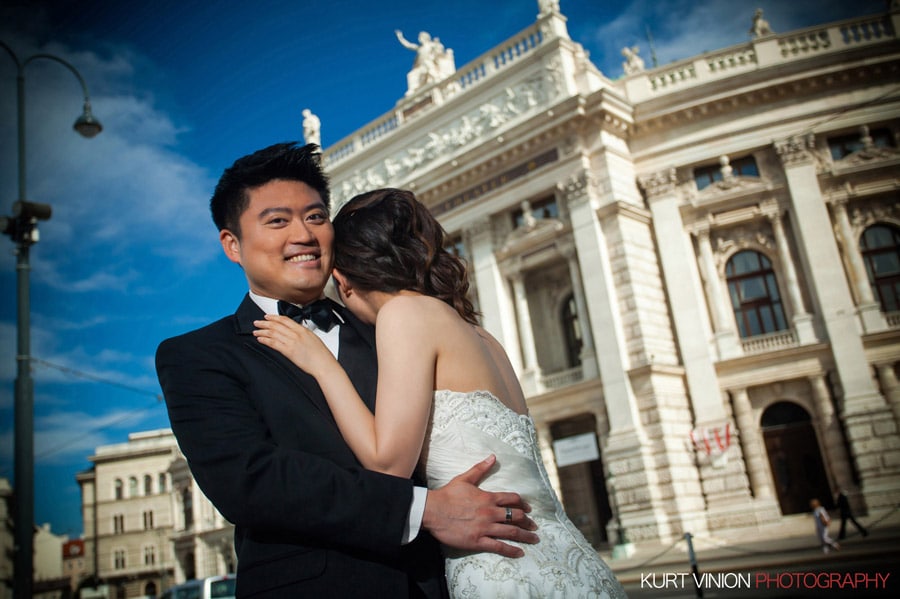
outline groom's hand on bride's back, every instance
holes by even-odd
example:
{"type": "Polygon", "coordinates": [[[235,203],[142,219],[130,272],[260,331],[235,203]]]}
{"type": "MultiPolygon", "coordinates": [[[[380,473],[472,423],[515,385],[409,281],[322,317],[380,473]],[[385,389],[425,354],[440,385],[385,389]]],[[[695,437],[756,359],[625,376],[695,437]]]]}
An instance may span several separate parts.
{"type": "Polygon", "coordinates": [[[423,522],[423,526],[438,540],[445,545],[463,550],[495,553],[509,557],[520,557],[524,554],[521,548],[503,542],[499,539],[531,544],[539,542],[538,536],[533,532],[538,526],[526,515],[532,509],[515,493],[494,493],[481,490],[477,485],[495,463],[497,459],[493,455],[456,477],[442,488],[428,491],[423,522]]]}

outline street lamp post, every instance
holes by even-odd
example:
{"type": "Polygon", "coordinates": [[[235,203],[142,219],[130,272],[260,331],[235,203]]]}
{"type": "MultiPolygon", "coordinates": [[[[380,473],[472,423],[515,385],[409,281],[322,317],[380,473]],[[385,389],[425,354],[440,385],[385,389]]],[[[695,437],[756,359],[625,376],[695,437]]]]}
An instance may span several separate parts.
{"type": "Polygon", "coordinates": [[[33,431],[33,384],[30,368],[30,288],[29,284],[30,264],[30,247],[39,240],[37,222],[51,218],[50,205],[26,201],[25,103],[25,67],[35,60],[46,59],[62,64],[76,76],[84,94],[83,114],[75,121],[74,129],[87,138],[95,137],[102,129],[102,125],[92,116],[86,83],[78,71],[64,59],[48,54],[35,54],[22,61],[7,44],[0,40],[0,45],[15,62],[17,70],[18,172],[18,196],[10,217],[0,217],[0,229],[13,240],[16,246],[17,264],[17,376],[15,384],[14,453],[14,598],[19,599],[31,598],[33,594],[34,460],[33,431]]]}

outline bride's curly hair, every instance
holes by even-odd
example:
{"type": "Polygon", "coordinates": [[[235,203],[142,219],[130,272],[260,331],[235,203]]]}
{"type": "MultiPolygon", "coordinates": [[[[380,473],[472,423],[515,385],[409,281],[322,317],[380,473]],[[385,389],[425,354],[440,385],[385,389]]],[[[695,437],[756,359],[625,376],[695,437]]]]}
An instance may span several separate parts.
{"type": "Polygon", "coordinates": [[[333,221],[334,231],[335,268],[340,271],[361,291],[376,291],[393,292],[411,290],[440,299],[450,305],[468,322],[477,324],[477,313],[467,295],[469,286],[466,267],[462,261],[444,248],[445,230],[411,191],[387,188],[356,195],[342,207],[333,221]]]}

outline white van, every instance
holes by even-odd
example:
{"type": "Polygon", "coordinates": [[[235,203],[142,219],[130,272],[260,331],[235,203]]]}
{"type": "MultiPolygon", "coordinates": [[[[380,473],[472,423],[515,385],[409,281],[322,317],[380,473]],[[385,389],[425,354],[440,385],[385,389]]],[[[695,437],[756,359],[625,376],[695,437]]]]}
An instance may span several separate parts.
{"type": "Polygon", "coordinates": [[[202,579],[194,579],[170,588],[162,593],[161,599],[234,599],[236,577],[233,575],[215,576],[202,579]]]}

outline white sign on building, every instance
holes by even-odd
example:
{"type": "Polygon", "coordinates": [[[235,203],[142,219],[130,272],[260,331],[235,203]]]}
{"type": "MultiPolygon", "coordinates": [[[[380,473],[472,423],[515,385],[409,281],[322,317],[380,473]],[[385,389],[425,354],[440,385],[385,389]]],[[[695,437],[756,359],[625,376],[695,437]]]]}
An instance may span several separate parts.
{"type": "Polygon", "coordinates": [[[553,442],[554,453],[556,457],[557,466],[562,467],[585,462],[593,461],[599,459],[599,453],[596,434],[591,432],[558,439],[553,442]]]}

